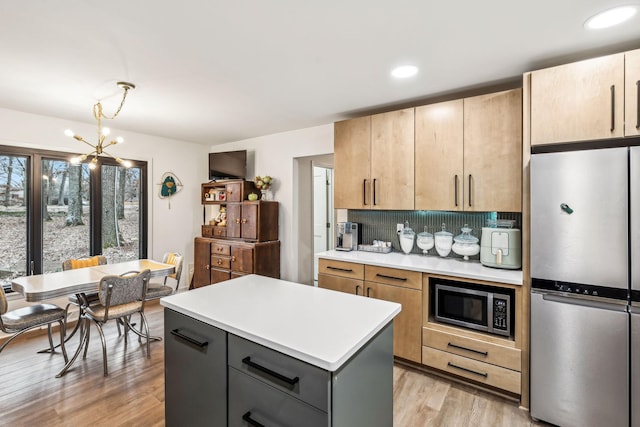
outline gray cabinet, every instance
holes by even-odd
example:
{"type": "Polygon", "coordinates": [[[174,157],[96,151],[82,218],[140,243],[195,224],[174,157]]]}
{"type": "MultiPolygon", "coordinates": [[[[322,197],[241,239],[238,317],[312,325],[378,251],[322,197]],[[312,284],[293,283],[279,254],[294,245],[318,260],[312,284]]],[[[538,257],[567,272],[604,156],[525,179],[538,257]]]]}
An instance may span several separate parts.
{"type": "Polygon", "coordinates": [[[251,341],[221,330],[169,309],[165,308],[165,363],[166,423],[167,427],[185,425],[231,426],[264,425],[293,426],[311,426],[387,427],[393,425],[393,322],[389,323],[335,371],[329,371],[251,341]]]}
{"type": "Polygon", "coordinates": [[[187,424],[191,426],[225,426],[227,419],[227,355],[226,332],[202,322],[168,309],[164,309],[165,347],[165,422],[167,426],[181,426],[187,424]]]}

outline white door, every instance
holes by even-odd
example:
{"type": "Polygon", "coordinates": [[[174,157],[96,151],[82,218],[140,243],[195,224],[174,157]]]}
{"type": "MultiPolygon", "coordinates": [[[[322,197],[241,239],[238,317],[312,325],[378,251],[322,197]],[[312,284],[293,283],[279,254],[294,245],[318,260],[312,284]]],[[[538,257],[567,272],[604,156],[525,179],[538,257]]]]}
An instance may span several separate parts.
{"type": "MultiPolygon", "coordinates": [[[[314,217],[313,221],[314,225],[314,254],[320,252],[326,251],[332,247],[332,238],[333,222],[331,213],[333,210],[331,205],[332,201],[332,170],[327,168],[315,166],[313,168],[313,180],[314,186],[313,205],[314,217]]],[[[317,265],[314,269],[314,280],[317,280],[317,265]]]]}

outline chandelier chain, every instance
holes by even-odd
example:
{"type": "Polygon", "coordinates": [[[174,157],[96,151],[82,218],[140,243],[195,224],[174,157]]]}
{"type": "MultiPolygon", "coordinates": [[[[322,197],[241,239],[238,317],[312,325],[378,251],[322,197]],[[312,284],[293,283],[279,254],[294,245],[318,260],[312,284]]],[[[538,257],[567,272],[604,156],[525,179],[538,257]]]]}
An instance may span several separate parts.
{"type": "Polygon", "coordinates": [[[126,99],[130,87],[126,86],[123,87],[124,93],[121,102],[117,110],[112,116],[108,116],[104,114],[101,102],[100,101],[94,105],[94,116],[98,121],[102,118],[111,120],[116,118],[122,109],[126,99]]]}

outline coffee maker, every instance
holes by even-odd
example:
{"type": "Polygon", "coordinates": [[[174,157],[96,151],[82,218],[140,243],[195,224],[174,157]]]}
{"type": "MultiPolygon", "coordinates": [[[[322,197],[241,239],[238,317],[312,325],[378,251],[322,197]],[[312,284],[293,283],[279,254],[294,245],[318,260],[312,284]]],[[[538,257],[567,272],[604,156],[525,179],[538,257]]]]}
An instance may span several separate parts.
{"type": "Polygon", "coordinates": [[[361,239],[359,231],[359,224],[351,222],[339,222],[337,225],[337,243],[336,250],[345,251],[350,251],[358,249],[358,244],[361,243],[361,239]]]}

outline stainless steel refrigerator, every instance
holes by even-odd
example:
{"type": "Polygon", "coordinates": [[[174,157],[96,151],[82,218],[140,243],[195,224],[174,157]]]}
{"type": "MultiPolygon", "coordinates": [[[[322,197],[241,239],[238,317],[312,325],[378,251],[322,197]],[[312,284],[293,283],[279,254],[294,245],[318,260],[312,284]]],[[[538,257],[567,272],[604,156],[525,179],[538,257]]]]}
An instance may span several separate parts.
{"type": "Polygon", "coordinates": [[[630,178],[631,192],[630,203],[631,207],[630,214],[631,232],[630,236],[631,260],[630,318],[631,362],[631,426],[640,427],[640,147],[632,147],[630,151],[630,178]]]}
{"type": "Polygon", "coordinates": [[[631,399],[640,403],[638,337],[640,333],[639,314],[629,314],[631,276],[636,278],[633,289],[640,290],[640,252],[638,243],[640,233],[640,177],[640,148],[619,147],[565,152],[535,153],[531,156],[531,355],[530,361],[531,417],[561,426],[640,426],[640,415],[635,411],[631,420],[631,399]]]}

